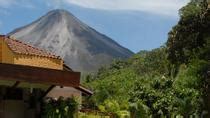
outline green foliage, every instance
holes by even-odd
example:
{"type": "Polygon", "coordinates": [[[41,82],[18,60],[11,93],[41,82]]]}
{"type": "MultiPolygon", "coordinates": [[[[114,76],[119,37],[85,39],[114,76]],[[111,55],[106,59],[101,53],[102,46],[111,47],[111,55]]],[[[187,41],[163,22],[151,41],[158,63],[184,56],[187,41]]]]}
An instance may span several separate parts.
{"type": "Polygon", "coordinates": [[[120,118],[130,118],[130,112],[126,111],[119,111],[118,113],[117,111],[117,116],[120,118]]]}
{"type": "Polygon", "coordinates": [[[205,82],[204,77],[200,76],[203,75],[204,75],[209,65],[207,61],[201,60],[192,60],[190,64],[187,66],[188,65],[184,65],[180,66],[179,73],[177,76],[176,80],[174,84],[176,84],[177,87],[183,89],[183,87],[185,88],[194,87],[196,89],[200,89],[204,83],[201,82],[205,82]],[[202,78],[204,79],[201,79],[202,78]]]}
{"type": "Polygon", "coordinates": [[[137,116],[141,118],[147,118],[149,116],[150,108],[144,104],[140,99],[138,102],[132,103],[130,105],[130,109],[129,109],[131,112],[131,116],[133,117],[137,117],[137,116]]]}
{"type": "Polygon", "coordinates": [[[167,40],[168,58],[171,63],[178,65],[182,64],[183,63],[189,63],[189,59],[190,60],[194,58],[197,57],[202,59],[201,55],[198,53],[201,53],[201,50],[206,50],[207,48],[209,37],[209,33],[210,29],[209,27],[210,25],[208,15],[209,14],[206,10],[206,6],[207,6],[205,2],[201,2],[195,1],[194,2],[190,2],[187,6],[183,7],[180,11],[180,16],[181,16],[180,20],[177,25],[173,27],[173,28],[169,33],[168,42],[167,40]],[[207,16],[205,15],[207,12],[207,16]]]}
{"type": "Polygon", "coordinates": [[[103,111],[104,112],[113,112],[113,113],[117,111],[120,111],[120,107],[118,102],[115,100],[106,99],[102,105],[100,105],[99,110],[103,111]]]}
{"type": "Polygon", "coordinates": [[[130,58],[128,61],[131,67],[135,70],[136,70],[139,75],[144,75],[150,73],[152,76],[152,74],[157,75],[165,75],[169,74],[168,67],[169,63],[167,59],[168,55],[166,52],[166,48],[164,47],[160,47],[162,48],[158,48],[151,51],[144,51],[137,54],[130,58]]]}
{"type": "Polygon", "coordinates": [[[89,113],[83,113],[79,112],[79,117],[77,118],[112,118],[110,116],[106,115],[90,114],[92,113],[87,114],[89,113]]]}
{"type": "Polygon", "coordinates": [[[119,113],[119,111],[126,110],[131,112],[131,118],[164,117],[170,117],[181,116],[188,117],[191,115],[196,115],[200,116],[203,110],[204,105],[202,96],[204,95],[205,76],[204,76],[207,70],[210,66],[209,62],[210,56],[210,21],[209,23],[210,17],[205,13],[210,14],[206,10],[206,6],[205,0],[194,0],[180,10],[180,22],[170,31],[168,40],[165,46],[149,51],[142,51],[136,54],[127,60],[116,60],[108,67],[101,68],[96,75],[91,75],[87,77],[86,85],[93,89],[95,94],[89,99],[87,101],[92,104],[88,106],[98,107],[101,111],[108,112],[119,113]]]}
{"type": "Polygon", "coordinates": [[[103,68],[96,76],[92,76],[94,81],[86,84],[95,91],[94,95],[91,99],[92,101],[98,109],[104,112],[110,112],[117,113],[122,110],[126,110],[130,111],[132,116],[135,117],[139,116],[144,117],[152,116],[156,117],[178,115],[188,116],[193,114],[197,114],[199,115],[202,111],[203,103],[202,99],[203,91],[203,87],[204,81],[202,76],[205,71],[209,65],[206,61],[197,59],[191,60],[188,65],[183,64],[178,71],[175,77],[170,76],[171,68],[169,68],[170,64],[167,59],[167,55],[164,48],[163,46],[162,48],[153,50],[154,51],[137,54],[125,62],[121,61],[115,61],[111,66],[107,68],[103,68]],[[145,68],[148,71],[141,71],[145,68]]]}
{"type": "Polygon", "coordinates": [[[169,78],[157,76],[158,77],[155,77],[146,76],[141,79],[145,82],[140,81],[136,81],[134,84],[133,89],[130,93],[130,102],[133,103],[139,103],[139,102],[145,106],[146,106],[150,109],[149,110],[150,115],[153,115],[158,116],[162,114],[168,114],[172,100],[171,90],[172,84],[173,81],[169,78]]]}
{"type": "MultiPolygon", "coordinates": [[[[132,86],[133,80],[137,78],[137,76],[134,71],[127,69],[121,69],[123,70],[115,71],[111,71],[105,72],[102,76],[101,74],[97,76],[100,76],[100,79],[98,79],[93,82],[91,82],[90,87],[94,90],[95,94],[93,99],[97,100],[96,101],[96,104],[100,104],[104,102],[107,98],[112,99],[118,100],[122,102],[127,101],[128,97],[129,96],[124,93],[128,93],[129,89],[132,86]],[[120,81],[122,82],[119,82],[120,81]]],[[[121,106],[124,107],[124,106],[125,105],[121,106]]]]}
{"type": "Polygon", "coordinates": [[[203,5],[199,3],[201,2],[193,1],[195,2],[191,2],[186,6],[181,9],[180,10],[179,14],[181,15],[179,16],[185,20],[192,18],[196,17],[194,16],[199,16],[202,12],[202,6],[200,5],[203,5]]]}
{"type": "Polygon", "coordinates": [[[74,118],[74,114],[75,114],[78,108],[78,104],[74,98],[69,98],[65,100],[63,100],[65,99],[61,97],[57,100],[53,100],[55,99],[50,98],[46,100],[43,106],[44,110],[43,108],[44,111],[42,115],[43,118],[74,118]]]}

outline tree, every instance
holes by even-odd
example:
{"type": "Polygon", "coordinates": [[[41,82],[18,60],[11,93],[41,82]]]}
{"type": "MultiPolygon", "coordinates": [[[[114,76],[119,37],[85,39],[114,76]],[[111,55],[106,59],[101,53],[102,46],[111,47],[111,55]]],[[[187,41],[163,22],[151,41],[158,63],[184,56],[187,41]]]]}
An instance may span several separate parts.
{"type": "Polygon", "coordinates": [[[207,32],[205,22],[203,16],[206,10],[205,6],[203,2],[199,2],[193,1],[195,2],[190,2],[187,6],[183,7],[180,11],[180,20],[177,25],[173,27],[173,28],[169,33],[169,37],[167,42],[168,54],[168,59],[174,64],[178,65],[182,63],[188,63],[191,58],[194,58],[194,56],[197,56],[201,48],[203,48],[206,43],[206,41],[204,37],[205,32],[207,32]]]}

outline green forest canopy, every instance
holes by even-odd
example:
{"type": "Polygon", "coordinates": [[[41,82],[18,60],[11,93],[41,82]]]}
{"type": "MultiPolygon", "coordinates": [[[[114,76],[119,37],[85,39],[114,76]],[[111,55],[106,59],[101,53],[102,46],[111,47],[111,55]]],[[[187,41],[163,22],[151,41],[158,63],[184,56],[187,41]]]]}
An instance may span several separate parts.
{"type": "Polygon", "coordinates": [[[204,75],[210,66],[209,62],[210,58],[210,12],[207,11],[207,5],[206,1],[194,0],[180,10],[180,19],[177,25],[173,27],[169,34],[166,45],[151,51],[141,51],[130,58],[126,60],[116,60],[108,67],[104,67],[99,70],[97,74],[87,76],[85,80],[85,84],[94,90],[94,95],[91,97],[86,99],[87,103],[85,105],[89,108],[97,108],[102,111],[111,112],[118,114],[122,110],[131,112],[134,117],[142,117],[155,116],[153,117],[167,116],[180,115],[188,117],[190,115],[200,115],[205,109],[203,97],[202,97],[205,93],[205,79],[204,75]]]}

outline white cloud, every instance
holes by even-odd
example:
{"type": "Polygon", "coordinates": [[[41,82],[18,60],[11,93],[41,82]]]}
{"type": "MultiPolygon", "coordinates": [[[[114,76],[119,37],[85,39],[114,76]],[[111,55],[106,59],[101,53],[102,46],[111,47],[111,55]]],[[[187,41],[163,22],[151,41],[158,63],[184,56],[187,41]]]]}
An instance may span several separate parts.
{"type": "Polygon", "coordinates": [[[60,8],[64,2],[64,0],[47,0],[45,1],[48,7],[51,7],[55,9],[60,8]]]}
{"type": "MultiPolygon", "coordinates": [[[[80,6],[86,8],[96,9],[103,10],[121,10],[140,11],[154,13],[158,14],[175,16],[178,15],[178,10],[183,6],[189,2],[191,0],[43,0],[43,2],[47,3],[47,7],[58,8],[62,8],[63,5],[67,4],[72,4],[80,6]]],[[[8,8],[12,6],[16,6],[29,8],[33,8],[33,4],[32,4],[31,0],[0,0],[0,8],[8,8]]]]}
{"type": "Polygon", "coordinates": [[[64,0],[64,2],[71,4],[77,5],[82,7],[94,9],[109,10],[125,10],[140,11],[149,12],[158,14],[169,15],[176,15],[179,9],[190,1],[191,0],[64,0]]]}
{"type": "Polygon", "coordinates": [[[17,4],[17,1],[15,0],[0,0],[0,7],[7,8],[13,5],[17,4]]]}
{"type": "Polygon", "coordinates": [[[30,0],[0,0],[0,8],[9,8],[13,6],[16,6],[28,8],[34,8],[33,3],[32,5],[30,0]]]}

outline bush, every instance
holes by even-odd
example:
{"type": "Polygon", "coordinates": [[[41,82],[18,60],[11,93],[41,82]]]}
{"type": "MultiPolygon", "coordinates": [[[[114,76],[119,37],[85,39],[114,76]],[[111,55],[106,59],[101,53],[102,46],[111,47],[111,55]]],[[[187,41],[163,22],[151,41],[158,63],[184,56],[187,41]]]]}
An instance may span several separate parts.
{"type": "Polygon", "coordinates": [[[71,98],[65,99],[61,97],[57,100],[50,98],[46,99],[43,107],[44,111],[42,115],[43,118],[74,118],[74,116],[78,109],[78,105],[77,101],[73,98],[71,98]]]}

